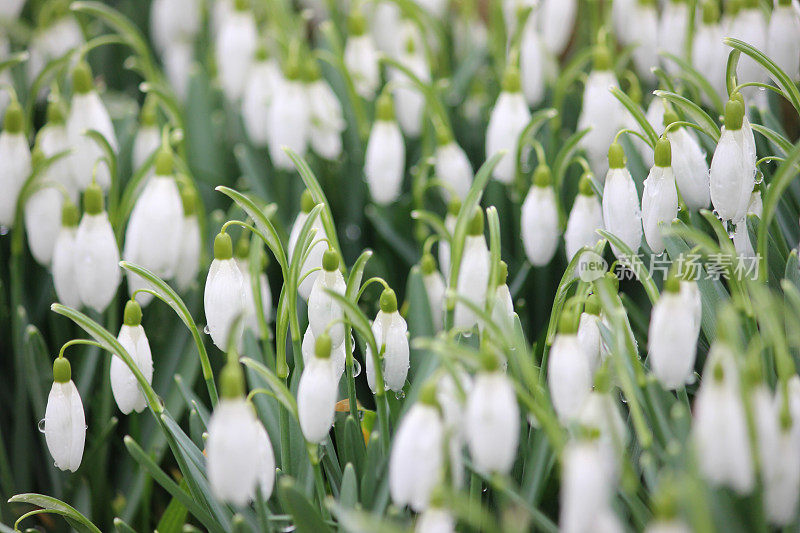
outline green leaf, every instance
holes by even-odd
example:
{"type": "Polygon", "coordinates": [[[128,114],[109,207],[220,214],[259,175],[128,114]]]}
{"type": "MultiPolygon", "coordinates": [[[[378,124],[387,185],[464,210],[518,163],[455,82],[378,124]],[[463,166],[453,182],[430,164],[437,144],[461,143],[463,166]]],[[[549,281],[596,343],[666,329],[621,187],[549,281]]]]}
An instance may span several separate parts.
{"type": "Polygon", "coordinates": [[[339,503],[346,508],[354,508],[358,502],[358,486],[354,467],[352,463],[348,463],[345,468],[342,479],[339,499],[339,503]]]}
{"type": "Polygon", "coordinates": [[[715,142],[719,141],[721,131],[714,119],[707,114],[700,106],[688,99],[678,94],[672,92],[660,90],[655,90],[654,95],[664,99],[677,106],[694,119],[702,131],[712,138],[715,142]]]}
{"type": "Polygon", "coordinates": [[[678,65],[680,75],[691,82],[702,90],[708,97],[717,113],[724,114],[724,104],[718,93],[704,75],[694,68],[694,66],[687,60],[665,51],[661,51],[660,54],[678,65]]]}
{"type": "Polygon", "coordinates": [[[761,134],[781,149],[785,155],[789,154],[793,147],[792,143],[778,132],[763,125],[751,123],[751,126],[753,130],[761,134]]]}
{"type": "Polygon", "coordinates": [[[650,141],[651,147],[654,147],[658,139],[658,135],[650,124],[640,106],[634,103],[627,94],[617,87],[611,87],[609,90],[632,115],[639,125],[642,131],[650,141]]]}
{"type": "Polygon", "coordinates": [[[87,518],[82,514],[69,505],[55,498],[44,495],[32,493],[15,495],[7,501],[10,503],[23,503],[37,506],[48,512],[61,515],[82,532],[101,533],[99,529],[87,518]]]}
{"type": "Polygon", "coordinates": [[[284,476],[279,479],[277,494],[283,506],[294,519],[295,530],[299,533],[323,533],[331,531],[327,524],[323,520],[317,509],[297,487],[293,479],[287,476],[284,476]]]}
{"type": "Polygon", "coordinates": [[[264,378],[275,395],[276,399],[293,415],[295,419],[298,419],[297,405],[295,399],[282,380],[275,375],[270,369],[256,360],[249,358],[241,358],[241,363],[255,371],[264,378]]]}
{"type": "MultiPolygon", "coordinates": [[[[118,533],[137,533],[130,525],[128,525],[125,521],[118,517],[115,517],[113,522],[115,529],[118,533]]],[[[174,529],[168,531],[160,528],[161,522],[156,529],[159,533],[171,533],[175,531],[174,529]]]]}
{"type": "Polygon", "coordinates": [[[760,257],[759,270],[759,280],[766,281],[768,260],[768,236],[767,232],[773,220],[778,203],[787,188],[797,173],[800,162],[800,143],[792,149],[774,175],[763,201],[763,211],[761,222],[759,226],[757,248],[760,257]]]}
{"type": "Polygon", "coordinates": [[[571,135],[564,143],[559,150],[553,164],[553,173],[556,190],[560,191],[566,172],[568,166],[568,162],[580,142],[589,132],[592,128],[586,128],[571,135]]]}

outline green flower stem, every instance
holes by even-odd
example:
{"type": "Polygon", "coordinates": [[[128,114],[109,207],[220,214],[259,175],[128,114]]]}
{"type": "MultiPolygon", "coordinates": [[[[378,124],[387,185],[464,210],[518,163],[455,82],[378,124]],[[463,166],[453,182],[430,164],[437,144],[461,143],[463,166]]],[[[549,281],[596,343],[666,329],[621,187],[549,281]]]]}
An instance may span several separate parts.
{"type": "MultiPolygon", "coordinates": [[[[291,453],[290,434],[288,413],[286,409],[282,407],[279,411],[280,441],[280,446],[281,468],[287,475],[291,475],[292,471],[291,464],[291,453]]],[[[286,381],[288,385],[288,377],[286,381]]]]}

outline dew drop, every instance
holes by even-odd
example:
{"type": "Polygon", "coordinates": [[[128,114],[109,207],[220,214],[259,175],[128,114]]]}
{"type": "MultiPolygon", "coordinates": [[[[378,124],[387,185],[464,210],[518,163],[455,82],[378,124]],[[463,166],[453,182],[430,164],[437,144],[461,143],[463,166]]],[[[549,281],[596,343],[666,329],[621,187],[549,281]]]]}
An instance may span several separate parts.
{"type": "Polygon", "coordinates": [[[720,220],[722,220],[722,218],[718,211],[715,208],[712,212],[713,215],[720,220]]]}
{"type": "Polygon", "coordinates": [[[357,359],[353,359],[353,378],[357,377],[361,374],[362,368],[362,367],[360,363],[357,359]]]}
{"type": "Polygon", "coordinates": [[[39,421],[37,425],[38,431],[41,433],[45,433],[45,427],[46,421],[44,418],[40,420],[39,421]]]}
{"type": "Polygon", "coordinates": [[[466,331],[462,332],[462,336],[466,338],[468,338],[472,336],[472,331],[470,330],[471,331],[466,331]]]}
{"type": "Polygon", "coordinates": [[[9,232],[9,228],[5,226],[0,226],[0,235],[7,235],[9,232]]]}
{"type": "Polygon", "coordinates": [[[291,524],[284,527],[279,530],[280,531],[283,533],[290,533],[294,531],[295,531],[296,527],[294,524],[291,524]]]}
{"type": "Polygon", "coordinates": [[[756,184],[760,184],[763,182],[764,178],[764,174],[760,171],[756,174],[755,182],[756,184]]]}
{"type": "Polygon", "coordinates": [[[679,204],[677,208],[678,213],[679,212],[682,211],[682,206],[679,204]]]}
{"type": "Polygon", "coordinates": [[[203,331],[206,335],[210,334],[210,329],[208,325],[206,325],[207,326],[204,326],[203,331]]]}
{"type": "Polygon", "coordinates": [[[395,392],[395,397],[397,400],[401,400],[405,398],[405,393],[401,388],[401,390],[395,392]]]}

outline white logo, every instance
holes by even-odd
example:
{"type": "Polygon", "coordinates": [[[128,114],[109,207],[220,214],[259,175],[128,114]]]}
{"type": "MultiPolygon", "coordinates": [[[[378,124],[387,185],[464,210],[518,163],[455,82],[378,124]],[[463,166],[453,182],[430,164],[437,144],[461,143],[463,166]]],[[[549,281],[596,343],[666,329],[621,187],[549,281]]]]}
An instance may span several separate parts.
{"type": "Polygon", "coordinates": [[[585,282],[592,282],[602,277],[608,269],[608,264],[601,256],[591,250],[582,251],[577,267],[578,277],[585,282]]]}

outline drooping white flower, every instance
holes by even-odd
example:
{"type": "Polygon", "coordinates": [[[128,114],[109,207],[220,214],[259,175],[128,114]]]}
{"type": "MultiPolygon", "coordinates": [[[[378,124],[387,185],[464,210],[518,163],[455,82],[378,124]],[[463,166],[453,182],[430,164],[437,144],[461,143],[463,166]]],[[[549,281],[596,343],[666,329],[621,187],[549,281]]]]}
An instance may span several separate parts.
{"type": "MultiPolygon", "coordinates": [[[[117,339],[134,361],[148,383],[152,383],[153,369],[153,363],[150,346],[146,335],[141,323],[142,309],[135,300],[129,300],[126,304],[123,324],[120,329],[117,339]]],[[[114,398],[122,414],[128,414],[133,411],[140,412],[147,406],[146,399],[134,374],[123,360],[116,355],[112,357],[110,368],[110,382],[114,398]]]]}
{"type": "Polygon", "coordinates": [[[55,466],[61,470],[75,472],[80,466],[84,449],[86,430],[86,424],[82,401],[77,388],[71,378],[71,370],[69,361],[62,357],[58,357],[53,366],[54,381],[49,394],[45,414],[45,437],[49,451],[55,462],[55,466]]]}
{"type": "Polygon", "coordinates": [[[512,297],[507,283],[508,271],[507,265],[504,261],[500,261],[497,276],[497,285],[493,296],[492,309],[492,321],[506,331],[510,331],[513,327],[516,314],[512,297]]]}
{"type": "MultiPolygon", "coordinates": [[[[707,208],[710,202],[709,181],[709,168],[705,154],[694,136],[684,127],[672,127],[666,130],[666,137],[671,146],[672,162],[672,167],[677,187],[687,207],[691,210],[697,210],[707,208]]],[[[668,125],[678,121],[678,116],[671,111],[665,114],[664,123],[668,125]]]]}
{"type": "MultiPolygon", "coordinates": [[[[660,49],[670,53],[680,58],[685,58],[685,44],[688,23],[690,19],[688,6],[686,2],[682,0],[670,0],[664,4],[659,22],[658,33],[658,45],[660,49]]],[[[674,75],[679,71],[678,65],[674,61],[667,60],[665,63],[668,72],[674,75]]]]}
{"type": "MultiPolygon", "coordinates": [[[[392,289],[384,289],[380,299],[380,310],[372,324],[372,330],[379,352],[383,352],[381,363],[384,382],[386,390],[401,391],[405,383],[409,366],[409,343],[407,333],[407,323],[398,312],[396,295],[392,289]]],[[[366,357],[366,369],[368,383],[372,391],[376,392],[375,371],[372,349],[368,346],[366,357]]]]}
{"type": "Polygon", "coordinates": [[[73,69],[73,96],[67,122],[67,130],[72,150],[69,159],[71,167],[73,183],[81,190],[86,189],[94,178],[103,190],[107,190],[110,185],[111,177],[107,163],[99,163],[95,169],[96,163],[106,155],[96,141],[85,133],[90,130],[98,131],[106,140],[114,152],[118,152],[118,145],[112,122],[108,112],[93,85],[91,72],[87,63],[82,61],[73,69]]]}
{"type": "Polygon", "coordinates": [[[578,0],[543,0],[540,7],[539,18],[543,41],[550,53],[559,57],[564,51],[569,42],[575,24],[578,8],[578,0]]]}
{"type": "Polygon", "coordinates": [[[698,464],[701,474],[713,485],[730,487],[740,494],[747,494],[753,489],[755,482],[755,475],[746,417],[740,389],[738,370],[733,352],[722,340],[711,346],[703,371],[703,378],[695,399],[692,426],[693,439],[698,458],[698,464]]]}
{"type": "Polygon", "coordinates": [[[591,367],[585,351],[579,341],[577,335],[576,324],[572,324],[568,317],[564,316],[548,356],[547,381],[553,406],[560,420],[565,423],[577,417],[584,402],[592,389],[591,367]]]}
{"type": "Polygon", "coordinates": [[[298,387],[297,398],[298,413],[300,426],[306,441],[313,443],[320,443],[327,437],[334,420],[336,399],[338,390],[338,379],[331,352],[331,338],[324,333],[315,340],[315,357],[309,359],[302,373],[298,387]]]}
{"type": "Polygon", "coordinates": [[[344,326],[341,321],[344,315],[343,309],[327,291],[332,291],[344,295],[347,286],[339,269],[339,256],[334,250],[329,249],[324,252],[322,260],[322,269],[315,281],[308,300],[308,321],[314,335],[317,339],[327,331],[331,339],[332,345],[335,349],[344,342],[344,326]]]}
{"type": "Polygon", "coordinates": [[[414,529],[415,533],[455,533],[456,521],[452,514],[445,510],[437,507],[428,507],[425,511],[420,514],[418,518],[414,529]]]}
{"type": "MultiPolygon", "coordinates": [[[[445,216],[444,224],[450,236],[454,235],[457,217],[461,207],[461,203],[459,199],[454,197],[449,202],[447,212],[445,216]]],[[[450,272],[450,243],[440,239],[438,246],[438,257],[441,270],[446,280],[449,280],[450,272]]]]}
{"type": "Polygon", "coordinates": [[[154,43],[160,52],[164,53],[178,42],[193,42],[201,28],[202,5],[198,0],[154,0],[151,5],[150,16],[150,29],[154,43]]]}
{"type": "Polygon", "coordinates": [[[606,469],[602,451],[597,440],[571,440],[564,448],[562,462],[562,483],[560,496],[561,506],[559,525],[560,531],[567,533],[577,533],[594,530],[597,520],[609,504],[612,493],[612,486],[606,469]]]}
{"type": "Polygon", "coordinates": [[[581,313],[577,332],[577,339],[586,356],[591,375],[594,375],[601,362],[601,336],[599,326],[600,319],[599,315],[600,311],[599,301],[596,295],[591,295],[586,302],[584,312],[581,313]]]}
{"type": "Polygon", "coordinates": [[[242,120],[249,139],[254,145],[262,147],[269,144],[269,119],[271,105],[277,94],[283,87],[283,75],[276,60],[266,57],[266,51],[260,47],[256,52],[256,58],[249,71],[242,98],[242,120]]]}
{"type": "MultiPolygon", "coordinates": [[[[751,240],[747,224],[747,219],[746,217],[735,224],[735,230],[733,240],[736,252],[741,256],[745,258],[754,258],[756,254],[751,240]]],[[[761,193],[757,185],[751,194],[746,215],[753,215],[761,219],[763,208],[761,193]]]]}
{"type": "Polygon", "coordinates": [[[393,503],[400,507],[407,505],[416,512],[423,512],[428,506],[432,491],[444,478],[444,426],[436,405],[436,389],[432,384],[426,384],[421,393],[419,399],[401,420],[394,438],[389,463],[389,480],[390,492],[393,503]]]}
{"type": "Polygon", "coordinates": [[[442,274],[437,270],[435,261],[432,255],[426,254],[422,257],[421,266],[422,279],[428,300],[434,329],[437,332],[441,330],[443,326],[446,285],[442,274]]]}
{"type": "Polygon", "coordinates": [[[517,151],[519,143],[519,137],[530,120],[531,114],[522,91],[520,74],[517,68],[509,65],[503,77],[502,90],[492,110],[487,128],[486,139],[486,155],[488,159],[502,150],[507,151],[493,170],[493,177],[503,183],[508,184],[512,182],[515,176],[517,151]]]}
{"type": "MultiPolygon", "coordinates": [[[[440,139],[436,150],[434,166],[436,177],[451,186],[456,196],[460,198],[465,198],[471,186],[474,175],[472,166],[464,150],[452,138],[452,134],[440,139]]],[[[449,200],[451,196],[449,189],[443,189],[445,198],[449,200]]]]}
{"type": "Polygon", "coordinates": [[[579,186],[579,193],[576,197],[568,219],[565,234],[565,248],[567,260],[571,260],[580,249],[586,246],[592,246],[601,238],[596,230],[604,228],[602,207],[593,190],[590,177],[586,175],[581,178],[579,186]]]}
{"type": "Polygon", "coordinates": [[[624,47],[633,44],[629,29],[633,18],[633,12],[634,6],[637,0],[614,0],[612,3],[612,22],[615,34],[617,38],[624,47]]]}
{"type": "Polygon", "coordinates": [[[750,142],[748,133],[743,126],[744,120],[744,108],[738,100],[732,99],[726,104],[725,125],[713,157],[710,170],[710,194],[713,205],[722,220],[737,222],[745,216],[752,192],[755,185],[756,161],[756,154],[750,142]]]}
{"type": "Polygon", "coordinates": [[[686,293],[681,291],[681,283],[676,277],[670,277],[665,284],[664,290],[653,308],[649,327],[648,342],[649,361],[652,371],[664,388],[669,389],[679,388],[689,381],[693,372],[699,331],[696,326],[693,306],[686,298],[686,293]]]}
{"type": "Polygon", "coordinates": [[[279,86],[273,97],[269,110],[268,123],[268,137],[270,158],[274,166],[283,170],[292,170],[295,166],[284,150],[284,146],[290,148],[300,156],[304,156],[307,150],[311,128],[311,112],[305,85],[300,78],[299,66],[290,61],[285,74],[285,80],[279,86]]]}
{"type": "Polygon", "coordinates": [[[0,18],[9,20],[13,20],[17,18],[22,10],[26,0],[7,0],[0,5],[0,18]]]}
{"type": "MultiPolygon", "coordinates": [[[[188,93],[190,76],[194,59],[194,46],[192,42],[187,42],[179,41],[174,43],[165,51],[162,59],[165,73],[170,83],[176,94],[181,100],[185,100],[188,93]]],[[[221,1],[214,4],[219,5],[224,2],[221,1]]]]}
{"type": "MultiPolygon", "coordinates": [[[[640,247],[643,232],[639,198],[633,178],[625,166],[625,156],[622,146],[618,143],[613,143],[608,152],[609,170],[605,180],[602,206],[605,229],[618,237],[636,254],[640,247]]],[[[621,252],[612,245],[612,249],[618,258],[621,252]]]]}
{"type": "MultiPolygon", "coordinates": [[[[184,211],[181,196],[174,176],[173,155],[166,147],[160,151],[156,159],[155,174],[148,181],[136,202],[129,218],[125,236],[123,256],[126,261],[143,266],[163,279],[171,279],[175,274],[177,268],[183,234],[184,211]]],[[[146,282],[135,273],[129,272],[127,277],[130,294],[139,288],[147,286],[146,282]]],[[[147,305],[153,296],[144,292],[139,302],[143,305],[147,305]]]]}
{"type": "Polygon", "coordinates": [[[544,96],[545,86],[545,75],[547,56],[547,50],[537,27],[536,17],[530,16],[527,21],[523,31],[520,46],[520,71],[522,87],[527,103],[534,107],[538,105],[544,96]]]}
{"type": "Polygon", "coordinates": [[[76,309],[80,307],[81,301],[76,280],[76,237],[80,214],[75,204],[70,201],[64,203],[62,209],[61,226],[54,245],[52,267],[53,282],[58,301],[62,304],[76,309]]]}
{"type": "Polygon", "coordinates": [[[348,22],[350,32],[344,50],[344,63],[354,83],[356,92],[365,99],[370,100],[374,98],[380,78],[380,73],[377,50],[371,35],[367,32],[366,21],[361,11],[355,11],[350,14],[348,22]]]}
{"type": "Polygon", "coordinates": [[[382,94],[377,103],[376,120],[372,127],[366,149],[364,173],[372,199],[377,203],[383,205],[396,201],[400,193],[405,170],[405,146],[401,131],[395,119],[394,110],[391,98],[388,94],[382,94]]]}
{"type": "MultiPolygon", "coordinates": [[[[397,119],[404,133],[411,138],[417,138],[421,133],[426,102],[425,96],[408,76],[402,71],[393,68],[389,70],[389,78],[395,86],[393,92],[397,110],[397,119]]],[[[404,45],[398,61],[424,83],[429,83],[431,75],[429,66],[423,50],[416,44],[413,34],[403,40],[404,45]]]]}
{"type": "MultiPolygon", "coordinates": [[[[316,232],[313,243],[309,249],[308,254],[301,267],[300,274],[300,283],[298,291],[304,300],[308,300],[309,296],[320,271],[314,269],[321,269],[323,255],[327,247],[325,241],[327,235],[319,217],[312,223],[312,227],[316,232]]],[[[292,226],[288,243],[288,257],[292,256],[301,232],[309,214],[316,204],[309,190],[305,190],[301,198],[301,210],[298,214],[292,226]]]]}
{"type": "MultiPolygon", "coordinates": [[[[767,21],[760,7],[755,3],[748,2],[743,9],[733,13],[728,26],[726,36],[735,38],[745,42],[757,49],[763,51],[767,51],[767,21]]],[[[737,71],[739,83],[750,82],[765,82],[769,79],[767,72],[762,66],[749,56],[743,55],[740,59],[737,71]]]]}
{"type": "Polygon", "coordinates": [[[646,240],[652,251],[656,254],[661,254],[665,249],[661,226],[663,224],[668,225],[677,216],[678,208],[678,200],[674,174],[671,165],[672,159],[670,142],[663,136],[656,144],[655,155],[655,163],[644,183],[642,198],[642,222],[646,240]]]}
{"type": "Polygon", "coordinates": [[[113,229],[104,206],[103,192],[97,184],[93,183],[86,190],[84,197],[84,212],[75,237],[74,266],[79,295],[82,303],[98,312],[103,312],[115,296],[121,279],[119,263],[120,257],[113,229]]]}
{"type": "Polygon", "coordinates": [[[231,342],[239,343],[242,335],[243,324],[240,320],[234,332],[233,327],[237,319],[243,318],[244,310],[244,280],[233,256],[233,248],[230,236],[226,233],[221,232],[215,237],[214,246],[214,259],[211,264],[205,286],[204,293],[204,307],[207,323],[206,327],[215,345],[227,353],[231,342]]]}
{"type": "Polygon", "coordinates": [[[540,164],[534,175],[533,183],[523,203],[521,210],[521,235],[524,248],[528,260],[535,266],[542,266],[548,264],[553,257],[558,246],[560,232],[557,206],[555,192],[553,188],[550,169],[544,164],[540,164]]]}
{"type": "Polygon", "coordinates": [[[602,466],[610,480],[615,481],[619,475],[621,460],[625,453],[629,440],[629,436],[626,423],[623,419],[616,401],[610,390],[608,371],[603,369],[597,382],[597,389],[589,393],[581,408],[577,419],[581,426],[598,435],[595,443],[600,453],[602,466]]]}
{"type": "MultiPolygon", "coordinates": [[[[692,62],[696,70],[702,72],[720,98],[725,98],[727,94],[726,83],[726,65],[729,48],[723,44],[724,33],[719,20],[719,9],[715,1],[703,2],[702,15],[702,20],[697,24],[692,46],[692,62]]],[[[711,104],[711,98],[704,93],[703,97],[704,103],[711,104]]]]}
{"type": "MultiPolygon", "coordinates": [[[[484,308],[486,299],[489,280],[490,256],[484,235],[484,221],[483,212],[477,209],[468,229],[468,234],[465,240],[456,287],[457,294],[463,298],[471,302],[480,309],[484,308]]],[[[454,327],[459,330],[470,331],[479,321],[477,314],[462,301],[456,301],[454,316],[454,327]]]]}
{"type": "MultiPolygon", "coordinates": [[[[790,523],[796,515],[800,490],[800,455],[796,454],[800,441],[800,432],[798,432],[798,420],[792,410],[792,390],[796,385],[796,375],[789,379],[787,386],[787,399],[779,386],[774,399],[773,415],[776,423],[773,445],[763,445],[759,439],[759,448],[764,486],[764,504],[768,520],[776,526],[784,526],[790,523]]],[[[769,413],[765,405],[761,408],[765,413],[759,413],[759,407],[754,405],[754,417],[759,421],[769,413]]]]}
{"type": "Polygon", "coordinates": [[[382,52],[392,57],[396,57],[399,39],[398,30],[401,26],[402,13],[399,6],[390,0],[375,0],[377,1],[365,3],[364,8],[367,12],[370,25],[370,33],[377,48],[382,52]]]}
{"type": "Polygon", "coordinates": [[[778,0],[777,4],[772,12],[767,33],[767,54],[787,75],[796,81],[800,76],[800,14],[793,7],[790,0],[778,0]]]}
{"type": "Polygon", "coordinates": [[[521,16],[529,9],[533,9],[537,7],[537,0],[501,0],[503,16],[506,28],[506,34],[512,36],[516,34],[520,21],[521,16]]]}
{"type": "MultiPolygon", "coordinates": [[[[333,347],[330,357],[337,381],[342,375],[344,371],[346,362],[346,343],[344,342],[337,347],[333,347]]],[[[308,326],[304,334],[301,347],[301,351],[303,358],[304,364],[308,364],[315,356],[316,339],[310,326],[308,326]]]]}
{"type": "MultiPolygon", "coordinates": [[[[136,133],[133,146],[132,155],[133,170],[135,171],[141,168],[145,163],[158,149],[161,145],[161,133],[158,126],[155,98],[148,98],[142,108],[139,127],[136,133]]],[[[152,171],[148,174],[152,175],[152,171]]]]}
{"type": "Polygon", "coordinates": [[[226,397],[223,392],[223,396],[213,412],[208,427],[208,438],[206,442],[206,465],[209,481],[213,494],[218,500],[238,506],[245,506],[252,498],[254,489],[259,480],[261,472],[255,466],[259,464],[263,451],[259,445],[263,443],[257,428],[258,423],[252,408],[241,395],[226,397]]]}
{"type": "Polygon", "coordinates": [[[265,501],[269,499],[272,493],[274,486],[276,474],[276,468],[274,452],[269,436],[261,421],[255,420],[256,436],[256,444],[258,455],[255,467],[257,474],[257,485],[261,492],[261,495],[265,501]]]}
{"type": "Polygon", "coordinates": [[[485,352],[482,371],[477,374],[472,390],[468,398],[465,415],[467,443],[475,470],[485,474],[497,473],[504,474],[509,472],[516,458],[520,426],[519,409],[516,399],[514,388],[508,377],[500,369],[500,362],[496,355],[485,352]]]}
{"type": "Polygon", "coordinates": [[[183,209],[183,220],[181,225],[183,232],[179,242],[179,248],[174,279],[178,289],[185,292],[195,280],[199,271],[200,263],[201,238],[199,221],[197,215],[197,192],[191,186],[184,186],[181,191],[181,197],[183,209]]]}
{"type": "Polygon", "coordinates": [[[32,169],[31,153],[24,130],[24,118],[22,109],[17,101],[13,101],[6,110],[3,126],[3,130],[0,134],[0,188],[3,192],[0,196],[0,225],[9,228],[14,224],[19,194],[32,169]]]}
{"type": "MultiPolygon", "coordinates": [[[[43,5],[38,16],[38,25],[35,30],[28,46],[29,58],[27,62],[27,77],[28,83],[32,84],[49,62],[64,55],[64,51],[78,48],[84,44],[84,38],[81,27],[68,8],[69,4],[61,2],[53,2],[43,5]]],[[[37,96],[42,96],[43,92],[37,96]]]]}
{"type": "Polygon", "coordinates": [[[258,38],[255,18],[252,12],[247,8],[248,1],[236,0],[234,9],[224,20],[215,41],[216,62],[218,69],[219,82],[227,99],[235,103],[242,97],[247,79],[254,61],[258,38]]]}
{"type": "Polygon", "coordinates": [[[627,31],[630,33],[632,43],[635,47],[632,55],[634,64],[640,77],[649,82],[655,80],[655,75],[651,72],[652,67],[658,66],[658,15],[654,0],[637,0],[631,15],[630,25],[627,31]]]}
{"type": "Polygon", "coordinates": [[[326,159],[333,160],[339,157],[342,151],[342,141],[341,136],[346,126],[341,105],[338,99],[329,85],[320,76],[307,84],[307,90],[310,109],[310,134],[309,138],[311,147],[317,154],[326,159]]]}

